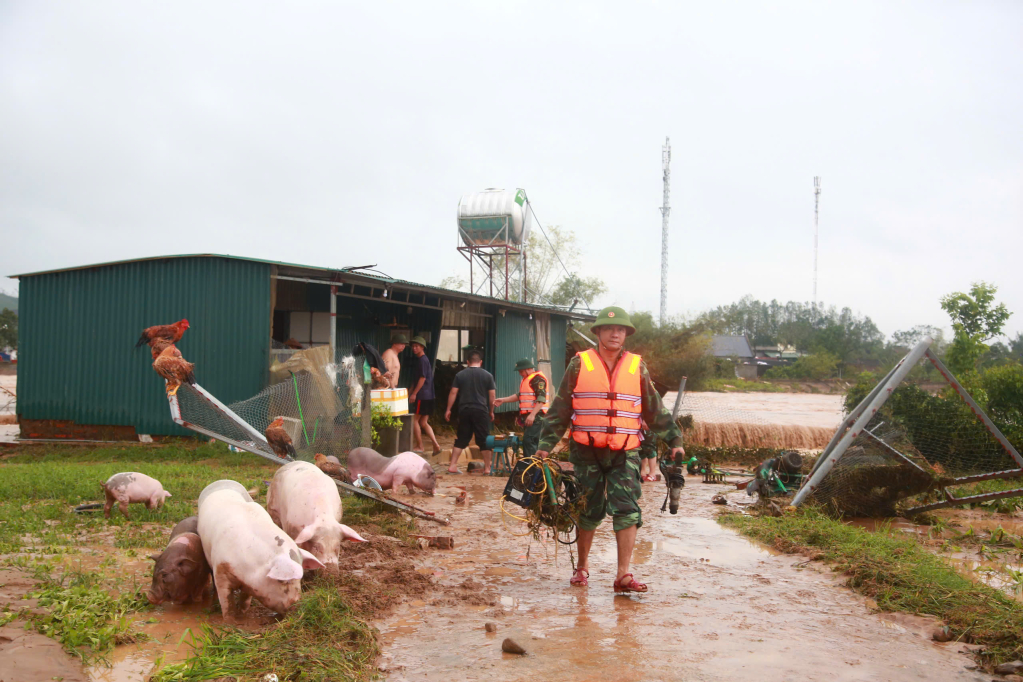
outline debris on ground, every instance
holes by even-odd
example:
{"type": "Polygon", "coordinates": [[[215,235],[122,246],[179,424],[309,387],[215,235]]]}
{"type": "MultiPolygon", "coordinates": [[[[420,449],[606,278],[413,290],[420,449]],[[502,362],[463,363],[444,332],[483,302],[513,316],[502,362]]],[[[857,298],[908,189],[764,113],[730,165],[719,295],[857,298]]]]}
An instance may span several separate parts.
{"type": "Polygon", "coordinates": [[[506,653],[522,655],[526,654],[526,650],[510,638],[506,638],[502,643],[502,651],[506,653]]]}
{"type": "Polygon", "coordinates": [[[711,502],[717,505],[727,505],[728,503],[726,498],[721,494],[717,494],[712,497],[711,502]]]}
{"type": "Polygon", "coordinates": [[[939,626],[932,632],[932,640],[939,642],[947,642],[952,640],[953,638],[950,628],[947,626],[939,626]]]}
{"type": "Polygon", "coordinates": [[[444,549],[454,549],[454,538],[450,536],[431,536],[410,534],[410,537],[414,537],[421,541],[426,540],[425,546],[420,543],[423,548],[430,547],[444,549]]]}
{"type": "Polygon", "coordinates": [[[1007,663],[1005,663],[995,666],[994,670],[995,674],[1004,675],[1018,674],[1023,672],[1023,661],[1018,660],[1007,663]]]}
{"type": "Polygon", "coordinates": [[[496,632],[498,628],[497,624],[493,622],[487,622],[485,625],[486,632],[491,633],[496,632]]]}

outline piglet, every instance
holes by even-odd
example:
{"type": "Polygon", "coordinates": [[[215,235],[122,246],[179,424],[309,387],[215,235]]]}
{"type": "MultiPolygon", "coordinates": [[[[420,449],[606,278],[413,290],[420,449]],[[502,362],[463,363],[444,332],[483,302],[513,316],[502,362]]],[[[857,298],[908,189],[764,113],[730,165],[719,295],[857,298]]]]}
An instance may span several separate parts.
{"type": "Polygon", "coordinates": [[[155,479],[144,474],[136,472],[122,472],[112,476],[101,486],[105,492],[106,498],[104,509],[104,517],[110,518],[112,508],[115,502],[124,516],[128,518],[128,503],[145,503],[148,509],[160,508],[167,497],[171,497],[171,493],[164,490],[162,484],[155,479]]]}
{"type": "Polygon", "coordinates": [[[151,588],[147,594],[148,600],[156,606],[167,600],[178,604],[202,600],[210,575],[210,569],[202,547],[200,536],[193,532],[182,532],[172,536],[171,542],[162,553],[150,555],[155,562],[151,588]]]}
{"type": "Polygon", "coordinates": [[[416,487],[432,494],[436,486],[436,474],[430,465],[420,456],[410,451],[402,453],[394,457],[385,457],[370,448],[361,447],[353,449],[349,454],[347,465],[353,482],[362,474],[368,475],[378,482],[384,490],[396,490],[404,484],[411,494],[416,487]]]}
{"type": "Polygon", "coordinates": [[[351,528],[340,523],[342,516],[342,504],[337,486],[332,479],[313,464],[303,461],[294,461],[280,467],[275,474],[267,493],[267,509],[272,520],[292,538],[300,548],[307,550],[329,569],[337,570],[340,544],[342,539],[365,542],[363,538],[351,528]]]}
{"type": "Polygon", "coordinates": [[[235,490],[221,489],[207,495],[199,509],[198,528],[205,556],[213,572],[215,585],[223,616],[229,620],[230,596],[235,588],[241,591],[240,611],[247,611],[253,596],[269,609],[284,613],[297,602],[301,593],[301,580],[304,570],[322,569],[325,565],[309,552],[301,548],[281,529],[275,525],[267,511],[258,503],[246,501],[235,490]]]}

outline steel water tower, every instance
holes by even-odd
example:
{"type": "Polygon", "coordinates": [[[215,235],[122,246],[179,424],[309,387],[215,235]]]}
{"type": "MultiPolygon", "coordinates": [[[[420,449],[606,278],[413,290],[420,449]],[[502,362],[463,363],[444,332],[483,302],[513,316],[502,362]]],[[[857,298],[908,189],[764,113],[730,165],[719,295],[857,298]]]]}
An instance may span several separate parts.
{"type": "Polygon", "coordinates": [[[470,263],[470,292],[476,294],[489,286],[489,296],[507,299],[515,296],[524,303],[527,299],[526,280],[527,259],[525,249],[532,223],[531,209],[524,189],[508,190],[492,188],[462,196],[459,201],[457,218],[459,243],[458,250],[470,263]]]}

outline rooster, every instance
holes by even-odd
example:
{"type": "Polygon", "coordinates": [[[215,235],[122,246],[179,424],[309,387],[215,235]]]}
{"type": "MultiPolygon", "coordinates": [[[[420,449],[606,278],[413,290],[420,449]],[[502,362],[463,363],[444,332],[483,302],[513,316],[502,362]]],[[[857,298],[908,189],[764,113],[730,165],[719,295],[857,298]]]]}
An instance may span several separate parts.
{"type": "Polygon", "coordinates": [[[151,344],[155,339],[162,338],[167,339],[173,343],[177,343],[182,337],[184,333],[190,326],[187,319],[183,319],[173,324],[167,325],[158,325],[146,328],[142,333],[136,344],[136,348],[139,348],[146,344],[151,344]]]}
{"type": "Polygon", "coordinates": [[[150,345],[153,359],[156,360],[163,351],[169,348],[171,349],[171,354],[175,357],[182,357],[181,353],[169,339],[160,337],[151,340],[150,345]]]}
{"type": "Polygon", "coordinates": [[[332,460],[321,453],[316,453],[314,460],[317,467],[326,474],[332,478],[347,483],[351,480],[348,470],[337,462],[332,460]]]}
{"type": "Polygon", "coordinates": [[[292,459],[296,458],[296,452],[291,439],[284,427],[284,417],[277,417],[268,427],[265,432],[266,439],[275,454],[281,458],[292,459]]]}
{"type": "Polygon", "coordinates": [[[165,348],[153,362],[153,367],[156,372],[167,381],[166,390],[168,395],[175,395],[183,382],[193,385],[195,384],[194,369],[194,364],[184,360],[175,346],[171,344],[165,348]]]}

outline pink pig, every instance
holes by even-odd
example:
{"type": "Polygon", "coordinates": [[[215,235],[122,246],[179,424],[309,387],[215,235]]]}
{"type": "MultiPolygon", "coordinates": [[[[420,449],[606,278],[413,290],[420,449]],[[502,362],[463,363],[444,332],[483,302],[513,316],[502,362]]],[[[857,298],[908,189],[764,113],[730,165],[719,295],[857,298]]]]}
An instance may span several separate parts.
{"type": "Polygon", "coordinates": [[[337,569],[339,550],[342,539],[365,542],[359,534],[349,527],[340,523],[342,516],[342,505],[338,488],[334,481],[313,464],[303,461],[294,461],[280,467],[275,474],[267,493],[267,509],[273,521],[293,538],[299,547],[310,552],[329,569],[337,569]]]}
{"type": "Polygon", "coordinates": [[[347,464],[348,470],[354,481],[361,474],[368,475],[378,482],[383,489],[397,490],[400,486],[405,485],[410,493],[414,492],[414,486],[432,494],[436,486],[436,474],[427,461],[414,452],[404,452],[394,457],[385,457],[370,448],[360,447],[352,450],[349,454],[347,464]]]}
{"type": "Polygon", "coordinates": [[[305,570],[325,568],[323,563],[310,553],[302,549],[281,529],[276,526],[265,509],[257,503],[246,501],[236,492],[228,488],[208,494],[198,512],[198,529],[204,553],[213,572],[215,586],[224,618],[229,619],[231,593],[236,589],[241,591],[240,609],[244,614],[254,597],[268,608],[278,612],[285,612],[297,602],[301,595],[301,579],[305,570]]]}
{"type": "Polygon", "coordinates": [[[148,509],[160,508],[167,497],[171,497],[171,493],[164,490],[162,484],[155,479],[144,474],[136,472],[122,472],[112,476],[101,486],[106,496],[106,502],[104,508],[104,517],[110,518],[112,508],[115,502],[124,516],[128,518],[128,503],[145,503],[148,509]]]}

